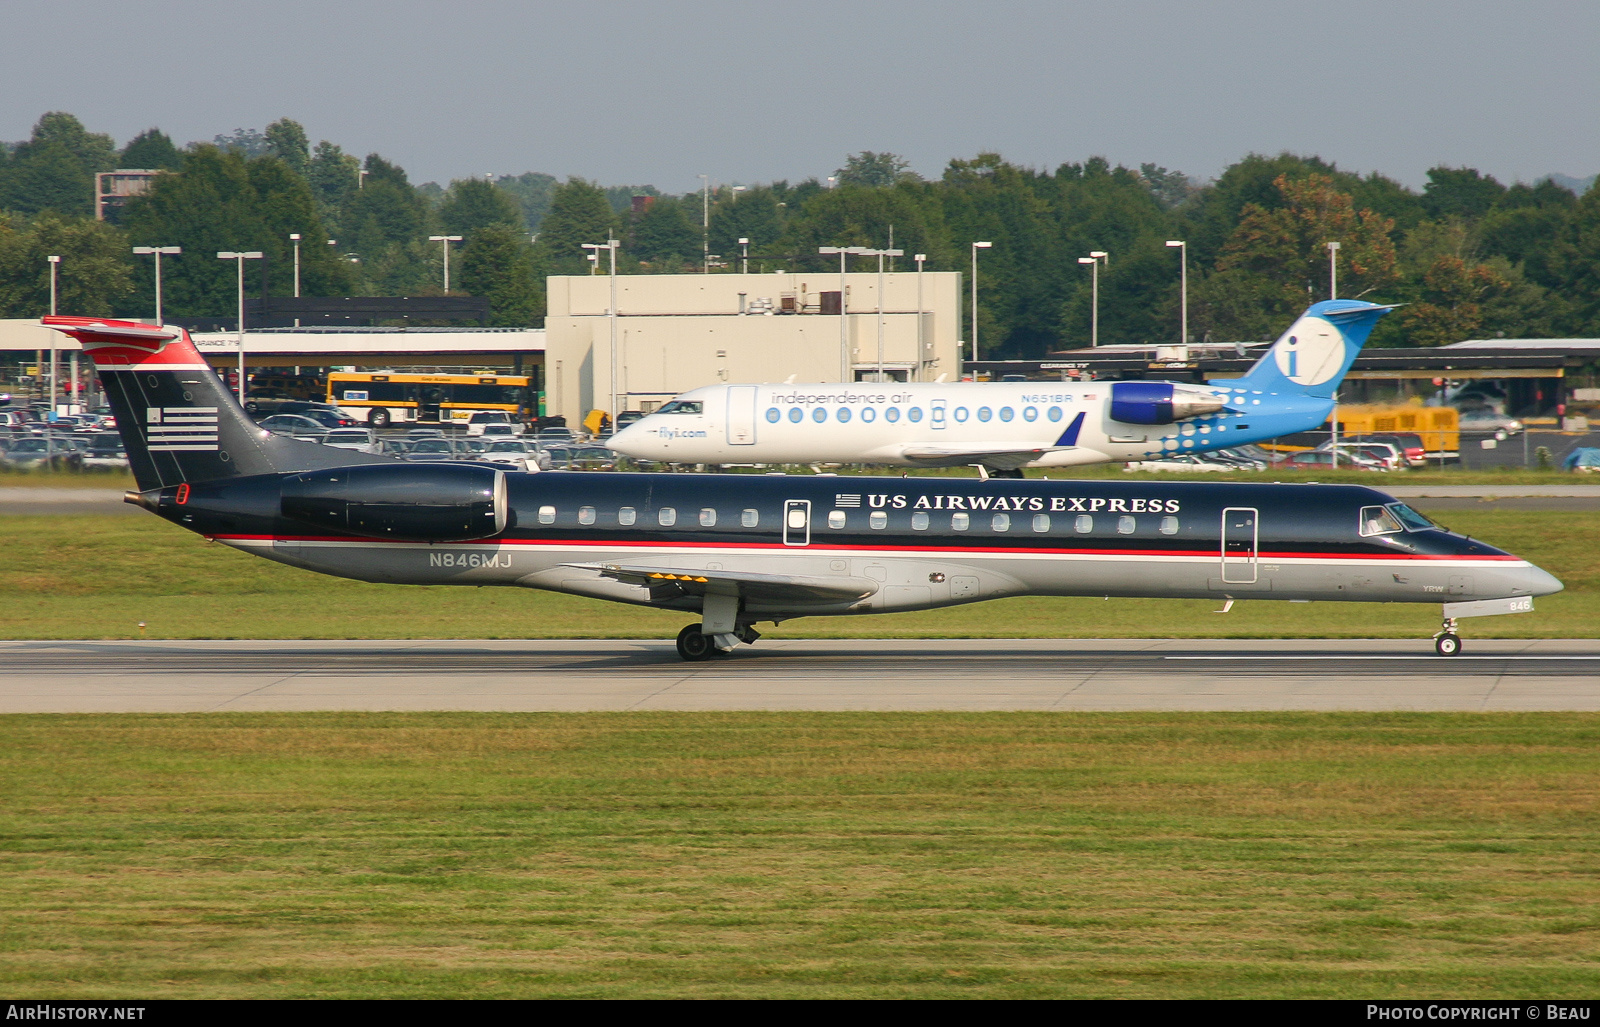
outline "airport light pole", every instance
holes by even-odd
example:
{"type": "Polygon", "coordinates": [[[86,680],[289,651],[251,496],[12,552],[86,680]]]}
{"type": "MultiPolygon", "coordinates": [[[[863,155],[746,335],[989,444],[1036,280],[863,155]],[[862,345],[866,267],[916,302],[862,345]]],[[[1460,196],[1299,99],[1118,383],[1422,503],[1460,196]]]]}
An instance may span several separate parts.
{"type": "Polygon", "coordinates": [[[741,274],[748,274],[748,249],[749,239],[746,237],[741,237],[737,240],[741,248],[741,274]]]}
{"type": "Polygon", "coordinates": [[[848,254],[861,254],[868,251],[863,247],[818,247],[818,253],[824,255],[838,254],[840,261],[840,282],[839,303],[840,325],[841,367],[841,382],[848,383],[851,379],[851,360],[848,336],[847,305],[846,262],[848,254]]]}
{"type": "MultiPolygon", "coordinates": [[[[52,419],[56,412],[58,388],[58,352],[54,340],[56,333],[52,332],[52,345],[50,349],[48,372],[50,409],[52,419]]],[[[57,315],[58,299],[58,271],[61,259],[60,255],[48,255],[46,259],[49,265],[50,279],[50,312],[52,316],[57,315]]]]}
{"type": "Polygon", "coordinates": [[[884,355],[885,314],[884,291],[885,287],[884,272],[884,261],[886,257],[903,255],[903,250],[889,248],[885,249],[867,249],[863,255],[878,256],[877,300],[878,311],[877,326],[877,380],[880,384],[885,380],[884,355]]]}
{"type": "Polygon", "coordinates": [[[1330,241],[1326,243],[1329,252],[1330,272],[1330,300],[1337,298],[1337,254],[1341,247],[1341,243],[1337,241],[1330,241]]]}
{"type": "Polygon", "coordinates": [[[702,239],[703,245],[703,273],[709,273],[710,258],[709,253],[709,175],[701,174],[696,177],[702,178],[703,208],[702,239]]]}
{"type": "Polygon", "coordinates": [[[1098,344],[1098,280],[1099,260],[1092,256],[1078,258],[1078,264],[1083,265],[1092,265],[1092,300],[1091,323],[1091,348],[1096,348],[1098,344]]]}
{"type": "Polygon", "coordinates": [[[364,178],[371,173],[370,171],[358,168],[357,172],[358,180],[358,189],[364,189],[364,178]]]}
{"type": "Polygon", "coordinates": [[[218,259],[237,261],[237,289],[238,343],[239,347],[237,392],[241,407],[245,404],[247,386],[245,338],[245,313],[243,268],[245,259],[263,259],[263,253],[259,251],[238,252],[234,251],[220,251],[216,254],[218,259]]]}
{"type": "Polygon", "coordinates": [[[605,244],[582,244],[583,248],[590,251],[590,259],[598,266],[599,251],[608,249],[610,256],[610,294],[609,311],[610,333],[610,390],[611,395],[610,414],[614,431],[619,410],[619,401],[617,372],[618,364],[618,326],[616,256],[621,241],[609,238],[605,244]]]}
{"type": "Polygon", "coordinates": [[[976,241],[971,244],[972,277],[971,290],[971,343],[972,363],[976,363],[978,359],[978,323],[977,288],[978,250],[993,247],[992,241],[976,241]]]}
{"type": "Polygon", "coordinates": [[[1180,345],[1187,345],[1188,340],[1187,323],[1187,276],[1186,241],[1176,240],[1168,240],[1165,245],[1170,248],[1178,248],[1180,252],[1181,278],[1181,300],[1180,345]]]}
{"type": "Polygon", "coordinates": [[[463,237],[458,235],[436,235],[429,237],[429,241],[435,241],[440,242],[443,250],[443,284],[445,296],[449,295],[449,287],[450,243],[462,241],[463,237]]]}
{"type": "Polygon", "coordinates": [[[173,246],[162,247],[136,246],[131,248],[131,252],[136,255],[154,255],[155,293],[155,320],[158,325],[163,324],[162,255],[176,255],[182,252],[181,247],[173,246]]]}
{"type": "Polygon", "coordinates": [[[923,270],[926,259],[926,253],[919,253],[914,255],[914,260],[917,265],[917,280],[916,365],[919,380],[923,362],[924,343],[923,330],[924,294],[923,290],[924,284],[923,270]]]}

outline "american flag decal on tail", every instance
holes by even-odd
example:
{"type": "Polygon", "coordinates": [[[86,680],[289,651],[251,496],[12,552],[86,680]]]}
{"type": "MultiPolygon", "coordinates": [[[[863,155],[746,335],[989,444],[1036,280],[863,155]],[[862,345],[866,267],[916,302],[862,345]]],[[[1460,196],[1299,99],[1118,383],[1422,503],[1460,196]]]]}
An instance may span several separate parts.
{"type": "Polygon", "coordinates": [[[179,407],[175,408],[147,408],[147,435],[149,451],[182,452],[214,452],[218,450],[218,415],[216,407],[179,407]]]}

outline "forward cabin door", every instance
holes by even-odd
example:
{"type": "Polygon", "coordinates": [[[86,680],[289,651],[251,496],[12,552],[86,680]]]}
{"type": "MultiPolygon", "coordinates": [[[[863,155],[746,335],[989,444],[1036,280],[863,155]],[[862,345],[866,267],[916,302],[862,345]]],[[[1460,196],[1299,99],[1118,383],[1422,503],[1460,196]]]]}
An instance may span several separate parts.
{"type": "Polygon", "coordinates": [[[783,524],[783,541],[786,546],[800,547],[809,545],[810,533],[811,501],[805,500],[789,500],[784,503],[783,524]]]}
{"type": "Polygon", "coordinates": [[[732,386],[727,389],[728,400],[727,423],[727,444],[732,445],[753,445],[756,441],[756,398],[757,388],[753,386],[732,386]]]}
{"type": "Polygon", "coordinates": [[[1230,507],[1223,510],[1221,532],[1221,573],[1223,582],[1242,584],[1255,583],[1258,578],[1259,511],[1255,508],[1230,507]]]}

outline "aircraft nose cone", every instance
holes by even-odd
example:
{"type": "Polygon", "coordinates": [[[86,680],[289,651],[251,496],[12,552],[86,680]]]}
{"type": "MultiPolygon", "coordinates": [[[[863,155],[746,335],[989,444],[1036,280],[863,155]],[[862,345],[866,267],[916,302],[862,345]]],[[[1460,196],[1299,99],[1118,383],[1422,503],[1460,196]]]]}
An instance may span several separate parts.
{"type": "Polygon", "coordinates": [[[606,446],[613,451],[624,455],[633,456],[638,455],[638,443],[643,437],[636,424],[627,427],[617,432],[606,441],[606,446]]]}
{"type": "Polygon", "coordinates": [[[1564,590],[1564,586],[1561,581],[1541,568],[1530,566],[1524,573],[1529,593],[1536,596],[1553,594],[1564,590]]]}

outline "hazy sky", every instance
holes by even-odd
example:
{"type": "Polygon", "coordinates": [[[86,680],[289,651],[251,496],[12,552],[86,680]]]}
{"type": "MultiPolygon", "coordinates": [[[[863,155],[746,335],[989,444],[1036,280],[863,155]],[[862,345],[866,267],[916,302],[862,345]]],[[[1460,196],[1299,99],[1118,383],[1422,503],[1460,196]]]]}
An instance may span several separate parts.
{"type": "Polygon", "coordinates": [[[1250,151],[1316,153],[1350,170],[1383,172],[1417,186],[1434,164],[1470,165],[1510,182],[1557,172],[1586,177],[1600,169],[1600,4],[1593,0],[1307,1],[1300,0],[856,2],[592,2],[373,0],[197,0],[29,3],[7,0],[0,139],[23,139],[43,111],[66,110],[121,142],[154,125],[181,144],[288,116],[358,155],[377,151],[407,167],[414,182],[535,170],[680,192],[698,188],[701,172],[724,184],[827,176],[852,151],[900,152],[922,174],[936,177],[949,159],[995,149],[1013,162],[1047,168],[1096,155],[1133,166],[1146,160],[1208,178],[1250,151]]]}

